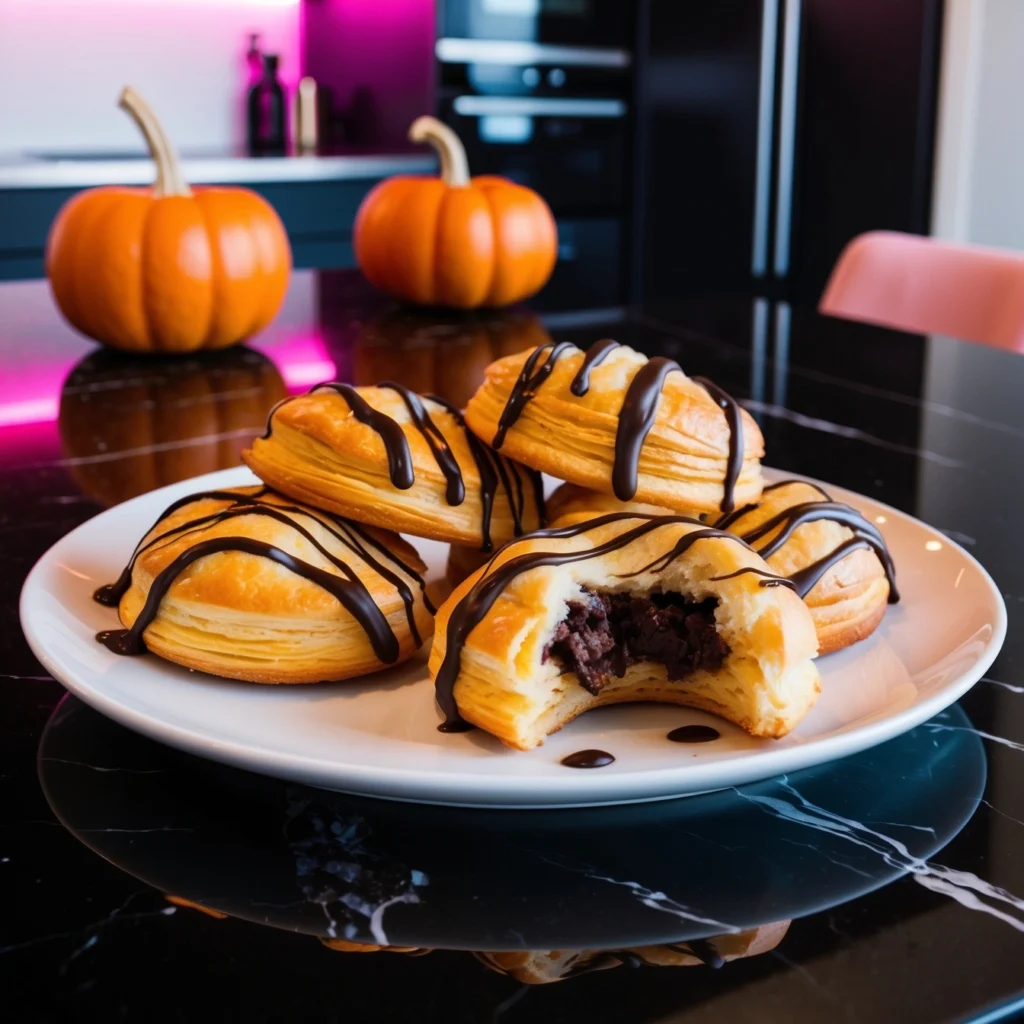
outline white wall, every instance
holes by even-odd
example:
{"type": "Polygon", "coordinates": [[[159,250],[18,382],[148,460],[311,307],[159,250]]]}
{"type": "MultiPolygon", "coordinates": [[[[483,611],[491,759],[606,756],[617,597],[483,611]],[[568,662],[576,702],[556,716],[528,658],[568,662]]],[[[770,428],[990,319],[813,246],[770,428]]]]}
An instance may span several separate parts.
{"type": "Polygon", "coordinates": [[[947,0],[933,212],[933,233],[950,239],[1024,250],[1024,68],[1024,0],[947,0]]]}
{"type": "Polygon", "coordinates": [[[115,108],[121,86],[132,83],[154,106],[182,151],[220,149],[244,142],[243,98],[246,84],[245,53],[248,31],[261,31],[264,51],[282,54],[282,81],[297,79],[300,7],[297,0],[0,0],[0,153],[30,150],[121,150],[141,148],[139,137],[126,115],[115,108]]]}

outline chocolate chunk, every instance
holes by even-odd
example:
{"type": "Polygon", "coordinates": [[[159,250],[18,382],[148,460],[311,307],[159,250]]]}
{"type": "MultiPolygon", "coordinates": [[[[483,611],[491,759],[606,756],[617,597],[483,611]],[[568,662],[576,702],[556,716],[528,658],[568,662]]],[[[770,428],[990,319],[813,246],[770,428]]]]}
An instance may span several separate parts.
{"type": "Polygon", "coordinates": [[[621,593],[596,593],[585,591],[586,601],[569,602],[567,616],[557,627],[543,655],[543,662],[552,657],[567,671],[573,672],[588,691],[596,696],[610,679],[622,677],[629,666],[643,660],[665,664],[669,681],[679,681],[700,667],[713,671],[720,667],[729,650],[715,628],[714,612],[718,602],[714,597],[699,601],[676,593],[655,593],[644,597],[621,593]]]}

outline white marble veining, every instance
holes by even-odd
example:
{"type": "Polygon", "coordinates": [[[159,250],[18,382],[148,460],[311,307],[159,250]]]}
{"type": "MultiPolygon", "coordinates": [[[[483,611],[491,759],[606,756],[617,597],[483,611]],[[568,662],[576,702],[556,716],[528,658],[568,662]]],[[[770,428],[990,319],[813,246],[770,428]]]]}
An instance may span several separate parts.
{"type": "Polygon", "coordinates": [[[977,468],[969,463],[927,450],[905,445],[875,436],[857,428],[796,412],[783,406],[750,399],[741,399],[740,404],[750,411],[785,420],[801,427],[853,440],[896,453],[914,456],[947,468],[962,470],[974,470],[977,468]]]}
{"type": "Polygon", "coordinates": [[[970,872],[961,871],[914,856],[902,841],[808,801],[782,777],[779,787],[790,799],[735,791],[740,797],[757,805],[778,818],[814,829],[872,851],[880,856],[887,864],[911,874],[917,883],[937,893],[948,896],[967,908],[988,914],[1003,921],[1019,931],[1024,932],[1024,900],[970,872]]]}

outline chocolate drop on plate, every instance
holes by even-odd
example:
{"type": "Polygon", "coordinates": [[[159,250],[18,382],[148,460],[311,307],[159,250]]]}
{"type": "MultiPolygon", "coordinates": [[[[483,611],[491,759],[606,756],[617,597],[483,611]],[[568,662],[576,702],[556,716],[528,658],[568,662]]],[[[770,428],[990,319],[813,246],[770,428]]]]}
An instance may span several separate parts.
{"type": "Polygon", "coordinates": [[[713,727],[702,725],[686,725],[673,730],[666,736],[670,741],[680,743],[701,743],[713,741],[720,738],[720,733],[713,727]]]}
{"type": "Polygon", "coordinates": [[[614,756],[605,751],[594,749],[588,749],[573,753],[563,758],[560,763],[566,767],[587,769],[603,767],[612,764],[615,760],[614,756]]]}
{"type": "Polygon", "coordinates": [[[445,721],[437,726],[437,731],[447,734],[454,734],[471,731],[475,728],[472,724],[460,719],[452,721],[445,721]]]}

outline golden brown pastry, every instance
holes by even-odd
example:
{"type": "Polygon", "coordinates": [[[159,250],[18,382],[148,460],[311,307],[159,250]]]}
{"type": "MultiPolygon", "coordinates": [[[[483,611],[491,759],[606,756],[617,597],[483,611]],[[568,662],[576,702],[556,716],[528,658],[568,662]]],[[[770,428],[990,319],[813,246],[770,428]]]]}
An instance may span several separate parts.
{"type": "Polygon", "coordinates": [[[192,495],[172,504],[144,537],[118,581],[96,592],[98,602],[117,606],[124,629],[101,633],[96,638],[117,654],[137,654],[149,650],[180,665],[225,677],[263,683],[300,683],[346,679],[397,664],[413,655],[431,634],[433,622],[421,575],[425,568],[413,548],[397,536],[302,506],[263,487],[243,487],[192,495]]]}
{"type": "Polygon", "coordinates": [[[699,518],[701,514],[695,510],[674,510],[664,507],[635,501],[623,502],[611,495],[567,483],[559,486],[546,500],[547,521],[550,527],[572,525],[610,513],[627,512],[656,515],[666,515],[681,514],[699,518]]]}
{"type": "Polygon", "coordinates": [[[790,921],[782,921],[712,938],[649,946],[633,947],[617,950],[525,950],[506,952],[479,952],[474,954],[479,961],[498,973],[509,975],[524,984],[547,984],[566,980],[596,971],[610,969],[626,964],[633,966],[697,966],[704,964],[716,967],[733,960],[758,955],[776,948],[788,930],[790,921]]]}
{"type": "Polygon", "coordinates": [[[486,566],[464,582],[439,609],[430,665],[447,732],[475,724],[517,749],[531,749],[582,712],[599,705],[644,700],[688,705],[728,718],[756,736],[782,737],[803,718],[819,694],[814,626],[804,602],[752,551],[733,536],[682,516],[662,517],[619,513],[507,543],[486,566]]]}
{"type": "Polygon", "coordinates": [[[466,429],[459,411],[436,397],[422,397],[390,381],[376,387],[354,387],[339,383],[321,384],[308,394],[284,401],[271,415],[267,433],[242,454],[246,464],[271,487],[306,503],[379,527],[487,550],[542,524],[543,504],[539,475],[494,453],[466,429]]]}
{"type": "Polygon", "coordinates": [[[484,383],[470,401],[465,413],[468,426],[481,438],[510,457],[556,477],[628,501],[648,503],[680,510],[725,511],[759,498],[762,484],[759,461],[763,454],[763,439],[755,422],[732,398],[704,378],[689,379],[672,359],[646,357],[612,341],[600,341],[584,353],[569,343],[548,344],[495,362],[488,369],[484,383]]]}
{"type": "Polygon", "coordinates": [[[893,564],[879,529],[849,505],[833,502],[827,492],[816,485],[800,480],[787,480],[765,487],[760,504],[744,507],[721,519],[716,525],[744,539],[760,553],[773,571],[790,579],[812,612],[821,655],[838,650],[867,637],[878,627],[888,604],[898,601],[893,564]]]}

